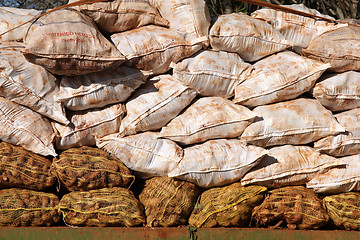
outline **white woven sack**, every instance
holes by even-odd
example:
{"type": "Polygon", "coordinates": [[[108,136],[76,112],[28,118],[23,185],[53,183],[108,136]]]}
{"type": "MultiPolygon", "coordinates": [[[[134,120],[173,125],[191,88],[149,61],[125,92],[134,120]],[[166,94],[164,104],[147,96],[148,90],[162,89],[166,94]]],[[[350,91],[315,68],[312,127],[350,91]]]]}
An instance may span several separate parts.
{"type": "Polygon", "coordinates": [[[242,185],[247,185],[252,184],[264,186],[271,188],[278,188],[293,185],[302,185],[309,181],[314,177],[321,173],[328,171],[331,168],[345,165],[343,161],[327,155],[321,154],[310,147],[306,146],[299,146],[285,145],[283,146],[271,148],[266,156],[261,161],[261,162],[245,175],[241,180],[242,185]]]}
{"type": "Polygon", "coordinates": [[[0,41],[23,41],[24,36],[31,23],[26,24],[16,29],[12,30],[15,27],[28,21],[32,19],[41,13],[41,11],[33,9],[24,9],[8,7],[0,7],[0,33],[4,33],[11,29],[11,31],[7,33],[0,37],[0,41]]]}
{"type": "Polygon", "coordinates": [[[161,75],[151,79],[134,93],[130,100],[126,103],[127,115],[121,123],[120,132],[122,136],[135,134],[141,132],[156,130],[160,129],[179,114],[196,96],[196,91],[188,87],[187,87],[170,75],[161,75]]]}
{"type": "Polygon", "coordinates": [[[190,147],[184,149],[184,157],[176,168],[168,174],[169,177],[173,177],[194,183],[203,188],[208,188],[230,184],[242,178],[249,170],[260,162],[267,152],[265,149],[251,145],[247,146],[236,139],[221,139],[217,140],[211,140],[201,144],[190,147]]]}
{"type": "Polygon", "coordinates": [[[98,147],[108,152],[113,156],[117,158],[122,162],[130,169],[135,172],[136,176],[143,178],[148,178],[160,176],[165,176],[177,166],[183,156],[183,149],[171,140],[158,138],[159,134],[155,132],[146,132],[144,133],[138,134],[122,138],[117,134],[112,134],[96,140],[98,147]]]}
{"type": "Polygon", "coordinates": [[[288,41],[274,28],[269,24],[261,20],[253,18],[243,13],[233,13],[231,14],[219,16],[213,26],[211,27],[209,36],[211,45],[214,50],[219,50],[238,53],[244,61],[252,62],[264,57],[291,47],[292,43],[288,41]]]}
{"type": "Polygon", "coordinates": [[[355,71],[360,71],[360,26],[347,26],[328,31],[320,35],[313,39],[307,48],[302,50],[302,52],[305,56],[310,58],[319,60],[325,63],[330,63],[331,67],[328,71],[337,72],[342,72],[354,70],[355,71]]]}
{"type": "Polygon", "coordinates": [[[246,128],[240,139],[243,141],[264,147],[287,144],[294,145],[299,145],[313,142],[324,137],[337,134],[345,131],[345,128],[338,123],[334,117],[331,111],[325,109],[318,101],[313,99],[300,98],[294,100],[256,107],[253,111],[261,118],[257,121],[256,121],[246,128]]]}
{"type": "Polygon", "coordinates": [[[69,109],[74,111],[105,107],[106,105],[118,103],[126,101],[137,88],[144,83],[149,75],[149,73],[124,66],[121,66],[115,69],[108,69],[101,72],[78,76],[63,76],[60,83],[60,90],[55,97],[56,101],[63,103],[69,109]]]}
{"type": "Polygon", "coordinates": [[[64,150],[75,147],[86,146],[92,146],[96,145],[95,137],[101,137],[112,134],[118,132],[122,119],[126,112],[124,104],[116,104],[100,109],[95,109],[80,111],[72,112],[68,114],[72,124],[68,126],[65,126],[57,123],[53,123],[53,126],[57,133],[56,140],[56,148],[59,150],[64,150]]]}
{"type": "MultiPolygon", "coordinates": [[[[293,42],[295,50],[300,53],[302,48],[307,48],[312,38],[322,33],[339,27],[340,26],[345,26],[342,24],[337,24],[322,20],[303,16],[296,14],[268,8],[265,8],[254,11],[251,15],[252,17],[263,20],[270,24],[284,36],[287,41],[293,42]]],[[[314,9],[307,8],[304,4],[293,4],[291,5],[280,5],[289,8],[318,16],[324,17],[335,20],[333,17],[326,15],[321,14],[321,13],[314,9]]]]}
{"type": "Polygon", "coordinates": [[[234,138],[240,136],[246,127],[251,124],[257,115],[245,107],[233,103],[229,100],[219,97],[205,97],[199,99],[195,102],[180,115],[172,120],[165,126],[161,129],[161,136],[172,140],[184,145],[186,145],[203,142],[207,140],[221,138],[234,138]]]}
{"type": "Polygon", "coordinates": [[[312,91],[312,95],[324,106],[330,110],[335,111],[339,111],[348,110],[360,107],[360,72],[352,71],[347,71],[347,72],[336,74],[324,74],[315,85],[312,91]]]}
{"type": "Polygon", "coordinates": [[[11,144],[23,147],[25,149],[44,156],[57,156],[53,144],[55,135],[48,119],[26,107],[22,106],[0,97],[0,140],[11,144]]]}
{"type": "Polygon", "coordinates": [[[60,91],[56,81],[57,79],[42,67],[28,62],[20,51],[24,49],[24,45],[20,43],[2,42],[0,44],[0,96],[19,104],[23,105],[47,117],[64,124],[68,124],[69,120],[65,117],[65,112],[61,103],[55,102],[54,96],[60,91]]]}
{"type": "Polygon", "coordinates": [[[305,187],[313,189],[316,193],[329,194],[336,194],[344,192],[356,191],[360,191],[360,155],[353,155],[346,157],[340,158],[343,162],[347,164],[346,167],[334,168],[325,173],[319,175],[315,177],[305,185],[307,186],[305,187]]]}
{"type": "Polygon", "coordinates": [[[196,90],[200,95],[207,96],[215,96],[227,98],[234,96],[235,92],[235,87],[248,78],[249,75],[253,69],[251,65],[243,61],[238,54],[221,51],[217,51],[205,50],[207,51],[202,51],[191,57],[184,59],[176,64],[172,63],[170,66],[173,68],[173,76],[186,85],[196,90]]]}
{"type": "Polygon", "coordinates": [[[171,62],[177,62],[187,57],[189,57],[201,49],[200,40],[196,39],[191,35],[184,33],[177,32],[177,31],[153,25],[150,25],[120,33],[114,34],[110,37],[120,52],[125,56],[128,61],[125,63],[129,66],[134,67],[138,69],[151,71],[155,74],[160,74],[170,70],[170,66],[171,62]]]}
{"type": "MultiPolygon", "coordinates": [[[[148,0],[116,0],[112,1],[100,2],[89,4],[84,4],[73,8],[83,13],[91,18],[97,25],[102,32],[107,33],[116,33],[125,31],[147,25],[151,24],[165,26],[169,26],[169,22],[160,16],[160,14],[156,8],[150,4],[148,0]]],[[[68,3],[76,2],[78,0],[70,0],[68,3]]]]}
{"type": "Polygon", "coordinates": [[[122,63],[125,59],[123,55],[118,51],[114,45],[101,34],[92,20],[83,14],[75,10],[69,9],[62,9],[51,13],[40,18],[32,24],[28,31],[25,39],[26,47],[23,52],[26,58],[31,62],[42,66],[54,74],[65,75],[79,75],[101,71],[114,65],[122,63]]]}
{"type": "Polygon", "coordinates": [[[332,66],[329,64],[325,64],[321,62],[303,57],[293,52],[285,51],[273,55],[260,60],[253,65],[254,69],[255,69],[247,79],[235,87],[235,94],[234,103],[241,104],[249,107],[253,107],[292,99],[297,97],[304,93],[309,91],[315,84],[317,80],[325,70],[332,66]]]}
{"type": "Polygon", "coordinates": [[[205,0],[148,0],[155,6],[156,6],[160,13],[170,24],[170,28],[179,31],[189,33],[197,38],[201,39],[203,45],[206,46],[208,45],[208,34],[210,26],[210,15],[205,0]]]}
{"type": "Polygon", "coordinates": [[[330,155],[338,157],[350,155],[355,155],[360,153],[360,108],[355,109],[344,112],[334,115],[338,122],[345,128],[346,132],[333,136],[329,136],[322,139],[314,143],[314,148],[319,151],[330,155]]]}

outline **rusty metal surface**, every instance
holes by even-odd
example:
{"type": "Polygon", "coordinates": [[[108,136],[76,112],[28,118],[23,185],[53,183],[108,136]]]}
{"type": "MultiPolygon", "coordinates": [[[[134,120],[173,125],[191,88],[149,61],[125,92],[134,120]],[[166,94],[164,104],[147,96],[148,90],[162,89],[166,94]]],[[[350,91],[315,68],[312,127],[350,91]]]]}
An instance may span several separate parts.
{"type": "Polygon", "coordinates": [[[192,240],[220,240],[224,239],[229,240],[254,240],[252,239],[280,240],[284,239],[288,240],[297,239],[306,240],[329,239],[343,240],[360,239],[360,232],[352,231],[328,231],[318,230],[314,231],[292,230],[279,230],[257,229],[223,228],[203,229],[199,229],[191,236],[188,227],[174,228],[89,228],[73,228],[61,227],[39,228],[20,228],[0,227],[0,239],[5,240],[9,239],[28,240],[37,239],[35,240],[63,239],[67,240],[72,239],[83,240],[116,239],[133,240],[137,239],[156,240],[166,239],[169,240],[179,240],[183,239],[192,240]]]}

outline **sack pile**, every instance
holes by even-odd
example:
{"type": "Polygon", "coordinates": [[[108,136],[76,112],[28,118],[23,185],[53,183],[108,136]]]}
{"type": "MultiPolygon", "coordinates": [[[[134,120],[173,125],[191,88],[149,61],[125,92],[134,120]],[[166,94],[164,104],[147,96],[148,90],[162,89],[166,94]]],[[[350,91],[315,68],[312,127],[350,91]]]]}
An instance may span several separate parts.
{"type": "MultiPolygon", "coordinates": [[[[349,24],[338,24],[270,9],[261,9],[251,14],[237,13],[220,16],[211,23],[209,13],[204,0],[116,0],[81,5],[51,12],[18,29],[3,36],[0,45],[0,198],[0,226],[38,226],[59,224],[61,217],[67,226],[177,226],[189,224],[198,227],[285,227],[293,229],[316,229],[329,227],[344,229],[360,229],[359,197],[360,185],[360,87],[360,27],[349,24]],[[139,179],[145,184],[132,184],[139,179]]],[[[0,8],[0,22],[14,19],[10,24],[0,24],[0,33],[19,23],[38,15],[39,11],[0,8]]],[[[287,7],[321,16],[318,12],[301,5],[292,5],[287,7]]]]}

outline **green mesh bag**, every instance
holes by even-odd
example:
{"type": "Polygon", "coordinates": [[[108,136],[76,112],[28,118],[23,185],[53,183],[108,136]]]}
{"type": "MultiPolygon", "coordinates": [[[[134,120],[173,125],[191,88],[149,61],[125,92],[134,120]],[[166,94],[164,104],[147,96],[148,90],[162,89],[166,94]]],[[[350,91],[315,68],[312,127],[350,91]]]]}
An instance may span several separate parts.
{"type": "Polygon", "coordinates": [[[139,196],[140,202],[145,206],[145,213],[147,220],[147,226],[152,227],[161,227],[159,226],[167,227],[172,226],[187,225],[189,217],[195,205],[198,196],[201,190],[195,184],[167,177],[154,177],[154,178],[147,180],[144,188],[139,196]]]}
{"type": "Polygon", "coordinates": [[[50,226],[60,221],[61,218],[58,209],[59,200],[57,196],[53,194],[34,191],[33,190],[12,188],[13,189],[6,189],[0,190],[0,226],[50,226]]]}
{"type": "Polygon", "coordinates": [[[331,196],[328,196],[323,199],[324,204],[331,219],[336,226],[341,229],[352,230],[360,230],[360,192],[350,192],[331,196]]]}
{"type": "Polygon", "coordinates": [[[261,203],[264,197],[263,195],[267,189],[267,188],[260,186],[252,186],[244,187],[239,183],[235,183],[225,187],[219,187],[210,189],[202,193],[200,200],[196,205],[189,219],[189,224],[198,227],[207,227],[209,228],[218,226],[229,227],[244,227],[249,225],[251,216],[252,209],[257,205],[261,203]]]}
{"type": "Polygon", "coordinates": [[[125,226],[129,227],[145,224],[144,206],[135,197],[131,191],[127,189],[118,187],[106,188],[79,192],[81,191],[72,192],[63,196],[63,197],[60,201],[60,210],[63,215],[63,218],[66,224],[77,226],[95,226],[99,227],[106,226],[125,226]]]}
{"type": "Polygon", "coordinates": [[[252,219],[257,227],[262,226],[273,227],[271,228],[282,227],[286,222],[289,229],[317,229],[328,224],[329,217],[322,205],[322,201],[318,197],[313,190],[307,189],[302,186],[290,186],[269,191],[269,194],[261,205],[255,207],[252,215],[252,219]]]}
{"type": "Polygon", "coordinates": [[[56,181],[56,177],[50,174],[51,161],[46,158],[26,150],[24,148],[12,145],[5,142],[0,142],[0,188],[25,188],[35,190],[43,190],[48,188],[54,185],[56,181]]]}
{"type": "Polygon", "coordinates": [[[124,164],[101,149],[84,146],[85,147],[68,149],[60,154],[59,159],[54,159],[51,172],[58,177],[62,185],[69,191],[86,190],[96,189],[108,187],[113,187],[117,186],[121,187],[125,187],[136,178],[124,164]]]}

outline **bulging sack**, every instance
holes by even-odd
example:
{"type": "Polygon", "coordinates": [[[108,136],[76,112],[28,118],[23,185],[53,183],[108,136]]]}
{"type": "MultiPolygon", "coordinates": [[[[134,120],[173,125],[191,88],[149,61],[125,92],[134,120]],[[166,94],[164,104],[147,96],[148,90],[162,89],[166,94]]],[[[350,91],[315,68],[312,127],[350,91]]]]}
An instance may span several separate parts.
{"type": "Polygon", "coordinates": [[[184,84],[196,90],[201,96],[209,96],[229,98],[235,94],[235,87],[248,78],[253,68],[251,65],[243,61],[238,54],[221,51],[216,51],[206,50],[198,53],[177,63],[178,64],[173,63],[170,65],[173,69],[173,76],[184,84]]]}
{"type": "Polygon", "coordinates": [[[69,124],[69,120],[65,117],[65,111],[61,103],[56,103],[54,97],[59,91],[57,79],[42,67],[28,62],[20,51],[25,48],[25,45],[21,43],[1,42],[0,45],[0,96],[14,102],[25,106],[47,117],[64,124],[69,124]]]}
{"type": "Polygon", "coordinates": [[[259,116],[259,119],[248,126],[240,138],[243,141],[263,147],[288,144],[293,145],[299,145],[313,142],[327,136],[334,135],[345,132],[345,128],[338,123],[330,110],[325,109],[316,99],[299,98],[294,100],[256,107],[253,111],[259,116]]]}
{"type": "Polygon", "coordinates": [[[261,162],[252,169],[241,179],[241,183],[244,185],[254,184],[268,187],[269,188],[278,188],[293,185],[302,185],[309,181],[314,177],[321,173],[325,172],[332,168],[345,165],[343,161],[327,155],[321,154],[310,147],[306,146],[299,146],[286,145],[277,147],[269,149],[267,156],[264,157],[261,162]]]}
{"type": "Polygon", "coordinates": [[[191,35],[184,33],[178,32],[175,30],[153,25],[149,25],[120,33],[114,34],[110,37],[120,52],[125,56],[127,60],[126,64],[131,67],[134,67],[141,70],[152,71],[153,75],[165,73],[169,70],[171,62],[176,63],[184,58],[189,57],[201,49],[201,41],[196,39],[191,35]]]}
{"type": "Polygon", "coordinates": [[[42,66],[54,74],[71,76],[72,75],[79,75],[101,71],[116,64],[121,64],[125,59],[123,55],[117,50],[115,46],[100,33],[95,25],[90,18],[75,10],[69,9],[62,9],[51,13],[40,18],[32,24],[28,31],[25,39],[26,47],[23,51],[26,58],[31,62],[42,66]]]}
{"type": "Polygon", "coordinates": [[[209,36],[211,45],[214,50],[219,50],[238,53],[243,60],[252,62],[264,57],[283,50],[291,46],[293,44],[288,41],[274,28],[269,24],[261,20],[253,18],[243,13],[233,13],[231,14],[219,16],[213,26],[211,27],[209,36]]]}
{"type": "MultiPolygon", "coordinates": [[[[89,4],[84,4],[73,8],[83,13],[91,18],[97,25],[101,31],[107,34],[112,33],[116,33],[125,31],[137,28],[142,26],[151,24],[165,26],[169,26],[169,22],[160,16],[160,14],[156,8],[150,4],[148,0],[116,0],[112,1],[100,2],[89,4]]],[[[68,3],[76,2],[78,0],[70,0],[68,3]]]]}
{"type": "Polygon", "coordinates": [[[97,147],[101,148],[124,163],[127,167],[135,172],[136,176],[144,179],[159,176],[167,176],[179,163],[183,157],[183,149],[174,142],[167,139],[160,139],[159,133],[155,132],[147,132],[125,137],[121,137],[117,134],[112,134],[99,139],[97,139],[97,147]]]}
{"type": "Polygon", "coordinates": [[[288,51],[284,51],[265,58],[256,62],[253,66],[254,70],[247,79],[235,87],[235,97],[233,101],[238,104],[244,105],[249,107],[253,107],[292,99],[297,97],[304,93],[309,91],[315,84],[317,80],[325,70],[331,67],[330,64],[325,64],[321,62],[303,57],[295,53],[288,51]]]}
{"type": "Polygon", "coordinates": [[[0,97],[0,140],[22,147],[29,151],[45,156],[51,155],[52,156],[57,156],[53,144],[55,134],[48,119],[28,108],[22,106],[0,97]]]}
{"type": "Polygon", "coordinates": [[[210,140],[202,144],[195,145],[184,149],[184,156],[183,158],[173,171],[168,174],[168,176],[191,182],[192,182],[203,188],[208,188],[230,184],[242,178],[252,167],[256,166],[267,153],[265,149],[251,145],[247,146],[236,139],[220,139],[218,140],[210,140]]]}
{"type": "Polygon", "coordinates": [[[161,136],[172,140],[184,145],[199,143],[212,139],[223,138],[234,138],[240,136],[247,126],[250,125],[257,116],[256,114],[245,107],[244,106],[236,105],[229,100],[219,97],[205,97],[197,100],[180,115],[173,119],[165,126],[161,130],[161,136]]]}

